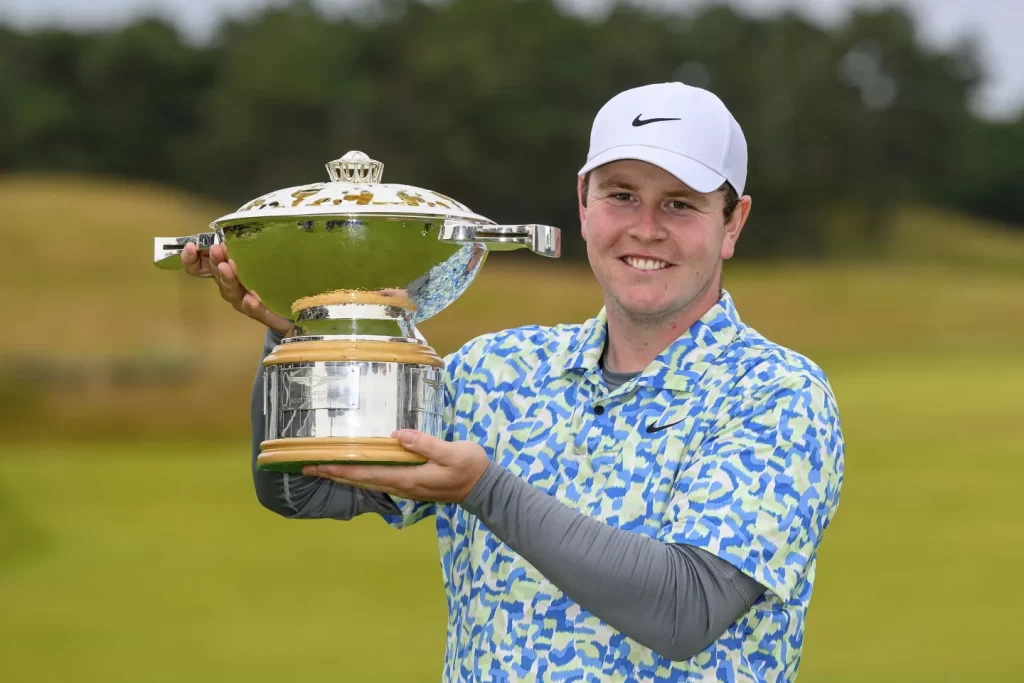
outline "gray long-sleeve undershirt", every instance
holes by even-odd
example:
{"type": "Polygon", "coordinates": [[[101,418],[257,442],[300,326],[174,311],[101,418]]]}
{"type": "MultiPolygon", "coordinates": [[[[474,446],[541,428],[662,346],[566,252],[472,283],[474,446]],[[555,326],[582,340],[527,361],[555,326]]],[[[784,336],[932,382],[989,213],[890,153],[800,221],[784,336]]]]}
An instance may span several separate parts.
{"type": "MultiPolygon", "coordinates": [[[[712,643],[761,596],[765,588],[729,563],[704,550],[681,544],[666,544],[646,536],[617,529],[579,513],[493,463],[461,505],[570,598],[618,630],[668,659],[681,660],[691,657],[712,643]]],[[[288,518],[326,518],[347,520],[364,513],[397,514],[399,509],[387,494],[364,490],[324,479],[256,470],[260,442],[264,439],[262,370],[254,382],[251,408],[252,430],[252,470],[257,495],[262,505],[288,518]]],[[[281,338],[268,331],[262,355],[268,355],[281,338]]],[[[605,377],[613,386],[629,376],[606,372],[605,377]]]]}

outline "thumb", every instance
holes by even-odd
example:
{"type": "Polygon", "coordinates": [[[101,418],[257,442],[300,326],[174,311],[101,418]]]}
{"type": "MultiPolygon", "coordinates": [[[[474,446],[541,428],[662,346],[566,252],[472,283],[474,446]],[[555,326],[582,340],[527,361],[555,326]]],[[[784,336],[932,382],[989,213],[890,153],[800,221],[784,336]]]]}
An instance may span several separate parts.
{"type": "Polygon", "coordinates": [[[442,464],[451,457],[451,451],[455,445],[419,431],[410,429],[398,430],[394,435],[402,446],[408,450],[426,457],[430,460],[438,462],[442,464]]]}

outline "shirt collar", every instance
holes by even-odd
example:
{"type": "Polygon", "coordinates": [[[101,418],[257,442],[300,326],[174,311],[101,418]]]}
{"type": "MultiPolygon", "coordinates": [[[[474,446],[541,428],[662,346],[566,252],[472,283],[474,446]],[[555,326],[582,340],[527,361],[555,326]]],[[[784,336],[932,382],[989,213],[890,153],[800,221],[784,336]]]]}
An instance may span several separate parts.
{"type": "MultiPolygon", "coordinates": [[[[660,353],[635,381],[639,384],[679,391],[688,391],[737,336],[743,325],[729,293],[725,290],[719,301],[685,332],[660,353]]],[[[600,371],[599,363],[607,338],[607,311],[603,307],[597,316],[583,324],[571,342],[563,371],[581,371],[585,374],[600,371]]]]}

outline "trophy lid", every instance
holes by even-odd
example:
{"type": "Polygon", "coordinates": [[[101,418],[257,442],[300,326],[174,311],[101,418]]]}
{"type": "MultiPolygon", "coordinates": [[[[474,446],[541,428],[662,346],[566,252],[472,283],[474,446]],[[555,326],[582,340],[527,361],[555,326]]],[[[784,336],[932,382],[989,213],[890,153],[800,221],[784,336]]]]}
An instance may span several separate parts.
{"type": "Polygon", "coordinates": [[[350,151],[345,155],[326,164],[330,181],[286,188],[265,194],[246,203],[235,212],[219,218],[213,225],[229,221],[256,219],[264,217],[308,217],[326,215],[376,214],[430,216],[470,219],[474,221],[491,222],[473,212],[466,206],[440,193],[408,185],[381,183],[383,164],[358,151],[350,151]]]}

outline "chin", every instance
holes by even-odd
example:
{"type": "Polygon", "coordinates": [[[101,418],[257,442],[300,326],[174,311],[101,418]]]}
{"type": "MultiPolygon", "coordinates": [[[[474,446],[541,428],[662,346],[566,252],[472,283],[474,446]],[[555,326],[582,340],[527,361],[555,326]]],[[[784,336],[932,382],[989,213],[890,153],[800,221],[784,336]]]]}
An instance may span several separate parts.
{"type": "Polygon", "coordinates": [[[646,300],[630,300],[627,296],[619,300],[619,305],[623,312],[631,317],[642,318],[658,318],[670,315],[674,312],[673,302],[666,301],[646,300]]]}

